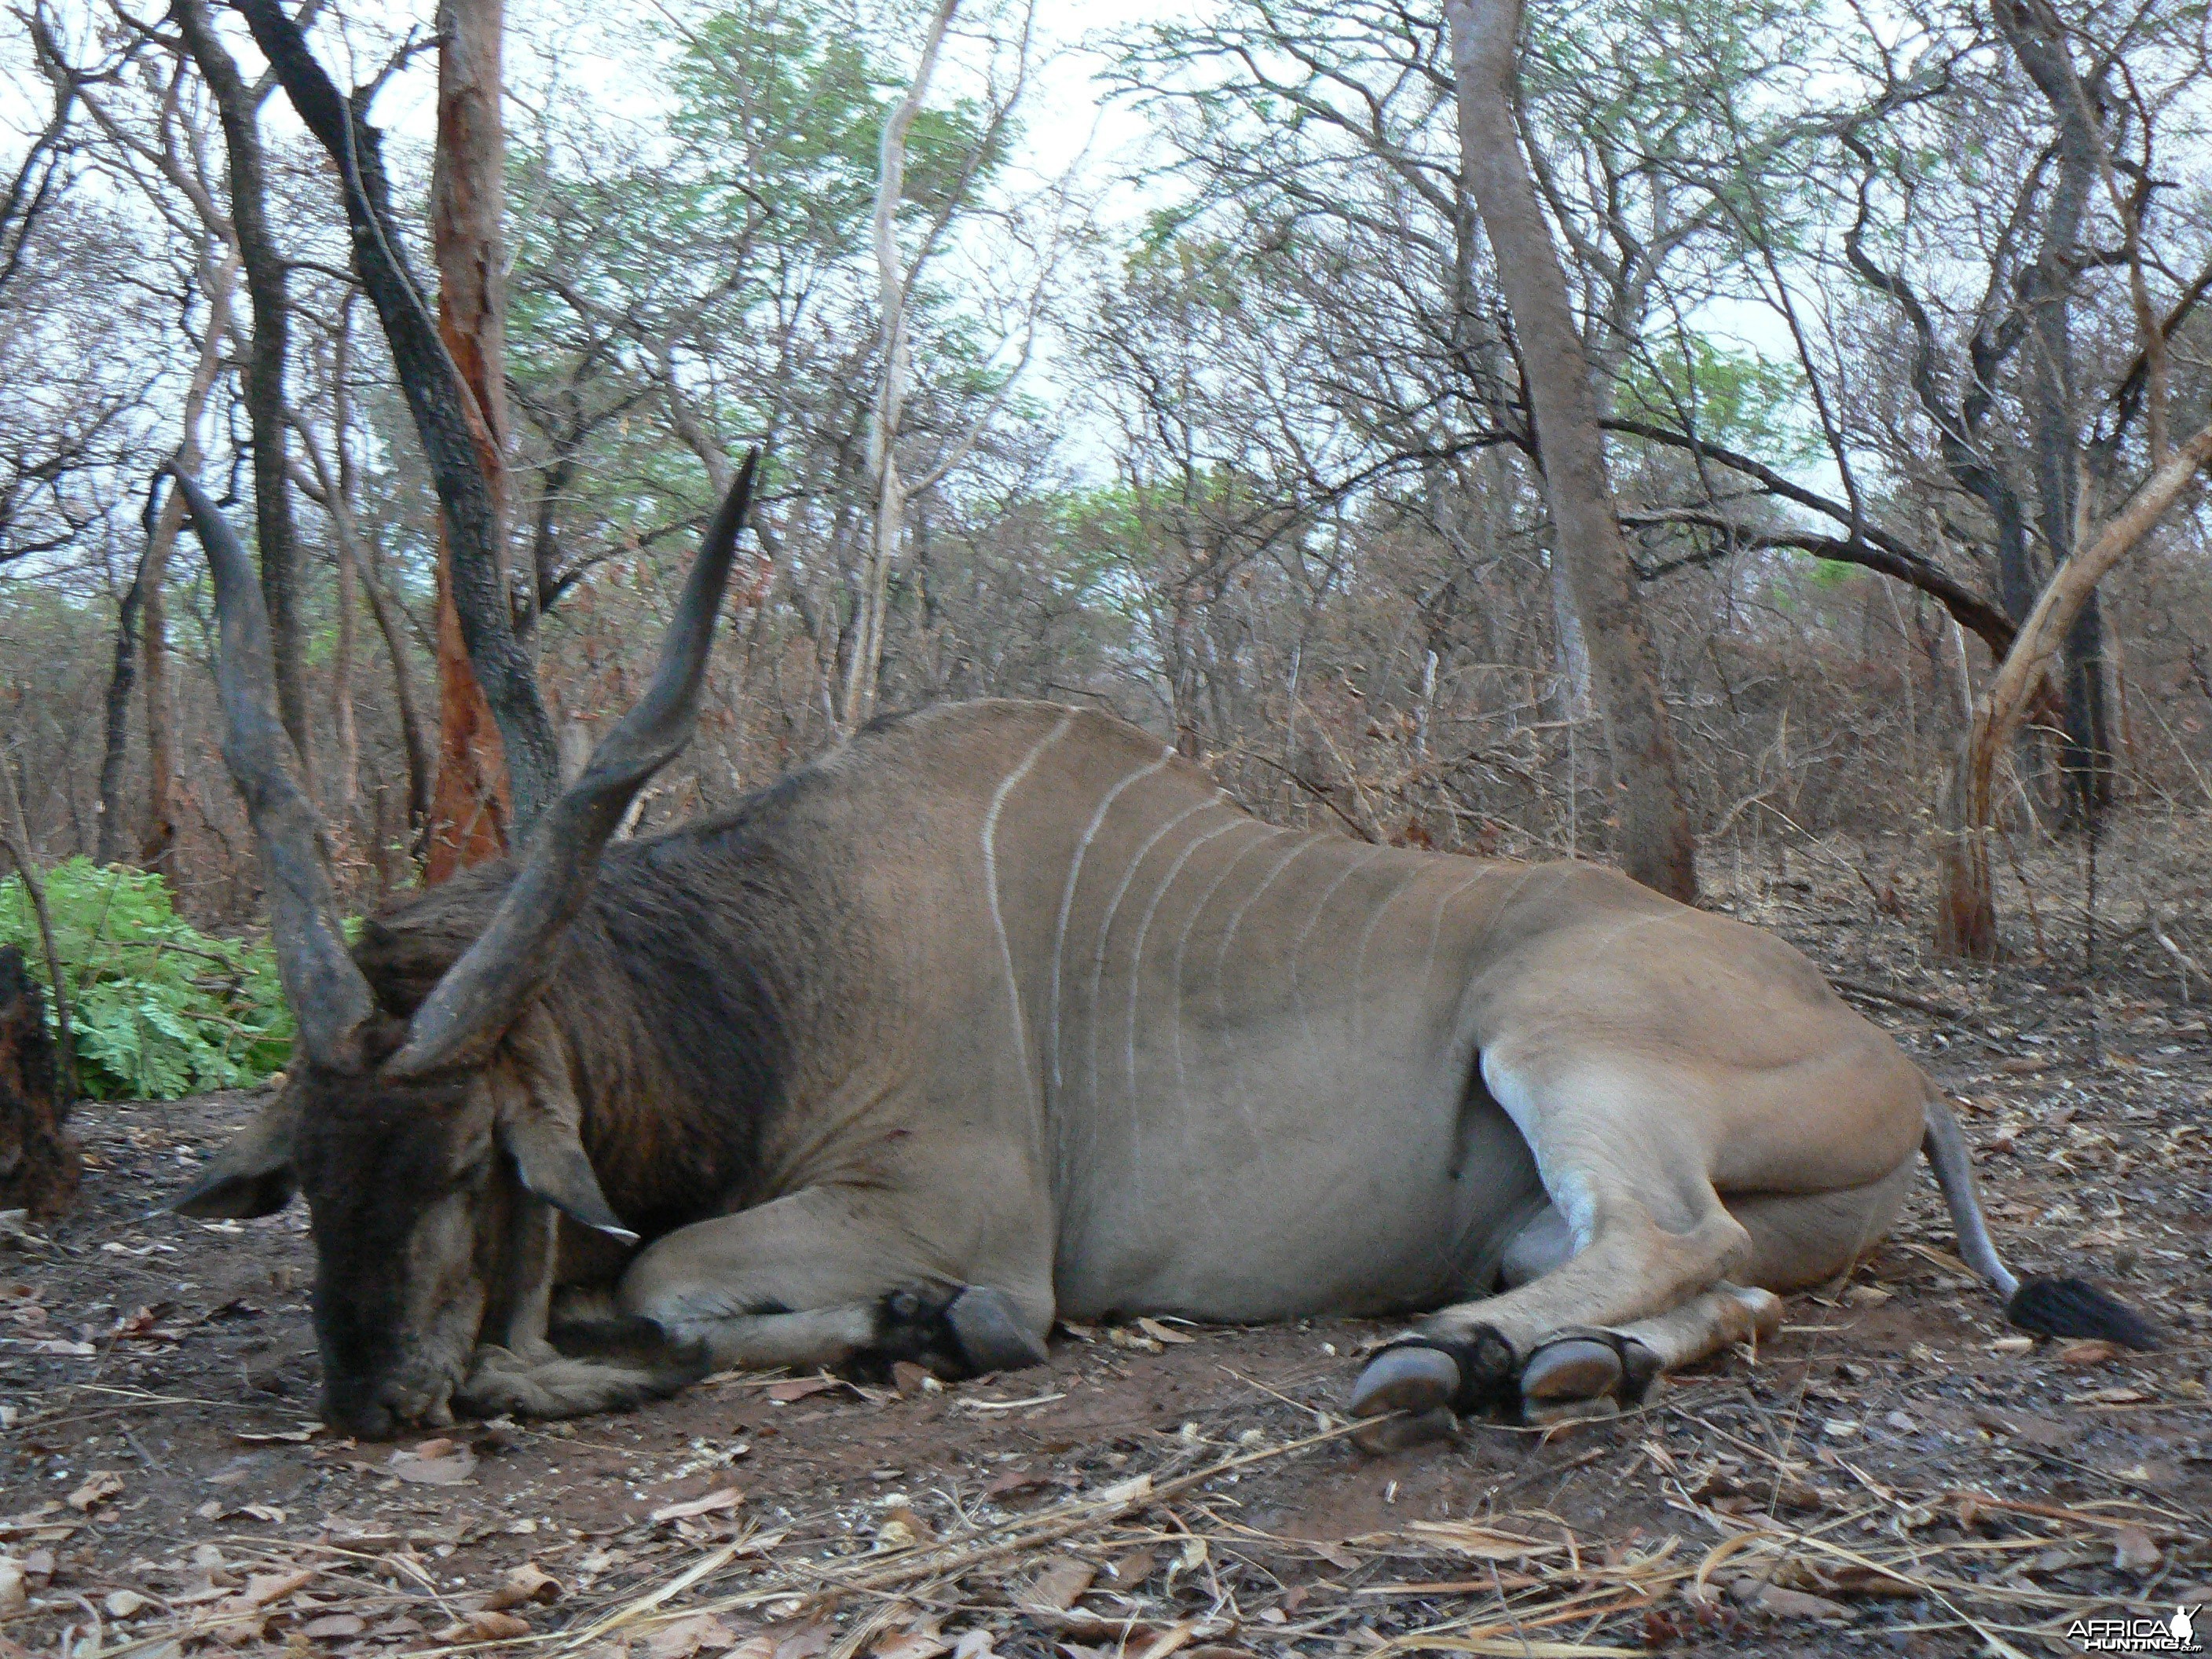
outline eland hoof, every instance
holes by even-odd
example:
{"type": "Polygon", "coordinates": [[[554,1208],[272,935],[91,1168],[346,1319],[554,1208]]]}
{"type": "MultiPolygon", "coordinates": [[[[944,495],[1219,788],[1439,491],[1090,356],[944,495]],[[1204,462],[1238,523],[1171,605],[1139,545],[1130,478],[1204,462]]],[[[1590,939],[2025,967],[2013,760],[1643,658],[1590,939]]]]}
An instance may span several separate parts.
{"type": "Polygon", "coordinates": [[[1522,1371],[1520,1384],[1523,1400],[1533,1404],[1611,1398],[1620,1385],[1626,1371],[1615,1346],[1595,1336],[1572,1335],[1555,1339],[1535,1349],[1522,1371]]]}
{"type": "Polygon", "coordinates": [[[1359,1376],[1348,1407],[1352,1417],[1375,1419],[1353,1434],[1353,1443],[1363,1450],[1380,1453],[1450,1435],[1454,1425],[1452,1403],[1462,1387],[1460,1368],[1453,1355],[1439,1348],[1412,1345],[1390,1347],[1376,1356],[1359,1376]]]}
{"type": "Polygon", "coordinates": [[[1410,1345],[1392,1346],[1374,1357],[1356,1382],[1349,1408],[1355,1417],[1372,1417],[1395,1412],[1420,1413],[1438,1407],[1449,1407],[1459,1391],[1462,1382],[1458,1363],[1450,1353],[1438,1347],[1410,1345]]]}
{"type": "Polygon", "coordinates": [[[1007,1292],[990,1286],[969,1285],[951,1301],[945,1315],[963,1360],[973,1375],[1021,1369],[1045,1362],[1049,1356],[1042,1339],[1023,1321],[1018,1307],[1007,1292]]]}
{"type": "Polygon", "coordinates": [[[1458,1419],[1449,1407],[1440,1407],[1412,1417],[1398,1413],[1368,1420],[1350,1437],[1352,1444],[1364,1454],[1381,1455],[1432,1443],[1455,1440],[1458,1434],[1458,1419]]]}
{"type": "Polygon", "coordinates": [[[1559,1332],[1536,1348],[1520,1373],[1519,1387],[1524,1414],[1533,1420],[1547,1407],[1603,1400],[1632,1405],[1642,1400],[1660,1368],[1657,1356],[1641,1342],[1603,1329],[1577,1329],[1559,1332]]]}

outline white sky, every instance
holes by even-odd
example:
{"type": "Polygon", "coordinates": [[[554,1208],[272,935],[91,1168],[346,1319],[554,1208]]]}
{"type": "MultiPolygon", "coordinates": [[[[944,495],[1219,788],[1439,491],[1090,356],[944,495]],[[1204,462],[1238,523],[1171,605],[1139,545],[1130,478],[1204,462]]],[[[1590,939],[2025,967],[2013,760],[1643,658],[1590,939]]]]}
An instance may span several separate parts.
{"type": "MultiPolygon", "coordinates": [[[[1151,21],[1188,16],[1192,6],[1172,0],[1037,0],[1031,76],[1009,187],[1017,192],[1059,178],[1073,168],[1103,199],[1107,222],[1130,222],[1156,200],[1141,186],[1116,185],[1146,158],[1148,127],[1134,109],[1109,98],[1107,40],[1151,21]]],[[[565,97],[590,97],[601,110],[649,116],[664,100],[641,43],[644,34],[703,9],[700,0],[509,0],[509,78],[520,105],[542,96],[547,69],[543,41],[556,44],[565,97]]],[[[931,100],[937,103],[975,88],[988,52],[976,32],[1016,21],[1006,13],[1021,0],[964,0],[931,100]]],[[[374,118],[405,140],[427,146],[434,126],[434,58],[425,52],[383,89],[374,118]]],[[[1693,320],[1718,338],[1736,341],[1772,361],[1790,361],[1794,350],[1782,320],[1766,307],[1741,303],[1712,307],[1693,320]]],[[[430,31],[433,0],[411,0],[376,10],[362,0],[351,0],[347,15],[393,31],[430,31]]],[[[1036,391],[1049,397],[1058,375],[1048,340],[1029,371],[1036,391]]],[[[0,70],[0,99],[12,103],[7,83],[27,69],[20,38],[0,70]]],[[[295,121],[282,97],[270,100],[265,116],[274,126],[295,121]]],[[[26,100],[0,121],[21,131],[34,103],[26,100]]],[[[922,3],[903,0],[917,48],[922,3]]],[[[1071,433],[1079,461],[1100,459],[1079,433],[1071,433]]],[[[342,82],[375,65],[331,64],[342,82]]],[[[510,108],[510,127],[527,126],[527,110],[510,108]]],[[[1808,477],[1813,487],[1834,490],[1833,477],[1808,477]]],[[[252,61],[251,42],[234,27],[235,43],[252,61]]],[[[155,0],[125,0],[149,15],[155,0]]]]}

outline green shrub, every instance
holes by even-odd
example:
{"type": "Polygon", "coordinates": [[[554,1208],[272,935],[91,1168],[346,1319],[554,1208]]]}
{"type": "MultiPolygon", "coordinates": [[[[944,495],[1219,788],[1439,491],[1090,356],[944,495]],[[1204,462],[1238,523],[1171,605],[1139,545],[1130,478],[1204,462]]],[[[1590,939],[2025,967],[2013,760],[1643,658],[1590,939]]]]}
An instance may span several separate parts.
{"type": "MultiPolygon", "coordinates": [[[[249,1085],[283,1066],[289,1058],[294,1028],[269,948],[204,935],[175,915],[166,884],[156,875],[113,866],[100,868],[79,856],[44,873],[46,896],[68,987],[82,1087],[94,1097],[171,1099],[201,1091],[249,1085]]],[[[45,961],[36,918],[19,877],[0,882],[0,945],[15,944],[42,978],[45,961]]]]}

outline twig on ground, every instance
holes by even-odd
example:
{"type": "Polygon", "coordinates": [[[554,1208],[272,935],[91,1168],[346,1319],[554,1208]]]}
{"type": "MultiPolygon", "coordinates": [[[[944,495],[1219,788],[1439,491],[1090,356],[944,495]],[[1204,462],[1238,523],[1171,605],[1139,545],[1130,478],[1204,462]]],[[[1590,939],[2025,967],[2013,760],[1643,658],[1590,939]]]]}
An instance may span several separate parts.
{"type": "Polygon", "coordinates": [[[1834,988],[1845,994],[1925,1013],[1948,1021],[1959,1022],[1969,1017],[1967,1011],[1899,991],[1870,985],[1857,980],[1831,975],[1827,981],[1834,988]]]}

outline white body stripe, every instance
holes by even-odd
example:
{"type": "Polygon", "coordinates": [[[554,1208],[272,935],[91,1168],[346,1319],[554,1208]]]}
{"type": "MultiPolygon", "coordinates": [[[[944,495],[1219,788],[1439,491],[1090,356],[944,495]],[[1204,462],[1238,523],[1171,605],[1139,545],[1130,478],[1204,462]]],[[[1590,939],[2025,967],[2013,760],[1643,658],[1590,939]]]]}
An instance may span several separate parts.
{"type": "Polygon", "coordinates": [[[1312,1035],[1304,1001],[1300,991],[1297,964],[1299,951],[1337,890],[1355,874],[1372,865],[1377,849],[1370,847],[1359,861],[1350,863],[1330,882],[1313,904],[1291,947],[1287,966],[1292,1004],[1297,1012],[1302,1035],[1310,1041],[1312,1035]]]}
{"type": "Polygon", "coordinates": [[[1136,874],[1152,848],[1176,826],[1201,811],[1221,806],[1218,800],[1209,798],[1192,804],[1162,823],[1146,838],[1130,861],[1113,894],[1099,927],[1090,988],[1088,1018],[1089,1095],[1093,1103],[1098,1099],[1097,1047],[1100,998],[1110,931],[1121,903],[1136,874]]]}
{"type": "MultiPolygon", "coordinates": [[[[1413,888],[1425,872],[1416,868],[1378,905],[1374,907],[1362,932],[1355,957],[1352,981],[1353,1009],[1353,1039],[1356,1044],[1361,1038],[1365,1029],[1364,965],[1370,940],[1384,914],[1403,896],[1413,888]]],[[[1425,984],[1425,974],[1419,983],[1425,984]]]]}
{"type": "Polygon", "coordinates": [[[993,795],[982,822],[980,841],[989,915],[1007,987],[1017,1064],[1026,1077],[1030,1072],[1030,1060],[1020,988],[1002,915],[997,872],[995,841],[1000,814],[1011,791],[1027,775],[1041,754],[1066,732],[1074,718],[1072,711],[1066,714],[1046,736],[1040,739],[1000,781],[993,795]]]}
{"type": "Polygon", "coordinates": [[[1137,1103],[1136,1045],[1142,951],[1151,921],[1188,860],[1201,847],[1238,827],[1244,820],[1240,817],[1188,841],[1170,867],[1144,911],[1130,954],[1128,1010],[1125,1042],[1125,1054],[1128,1091],[1133,1115],[1137,1103]]]}
{"type": "Polygon", "coordinates": [[[1052,1048],[1052,1085],[1056,1095],[1061,1085],[1060,1028],[1060,994],[1065,940],[1070,912],[1088,851],[1110,810],[1121,793],[1132,785],[1164,769],[1174,758],[1175,750],[1164,746],[1158,759],[1121,777],[1104,793],[1079,837],[1063,887],[1054,934],[1048,1018],[1052,1048]]]}
{"type": "MultiPolygon", "coordinates": [[[[1176,944],[1170,970],[1170,1006],[1168,1025],[1174,1060],[1179,1098],[1188,1102],[1187,1073],[1183,1050],[1182,966],[1184,951],[1195,922],[1232,872],[1249,853],[1270,843],[1276,834],[1270,827],[1252,819],[1240,817],[1240,823],[1261,830],[1261,836],[1228,860],[1188,912],[1176,944]]],[[[1249,1122],[1249,1108],[1243,1113],[1249,1122]]],[[[1232,1066],[1237,1064],[1232,1049],[1232,1066]]]]}

